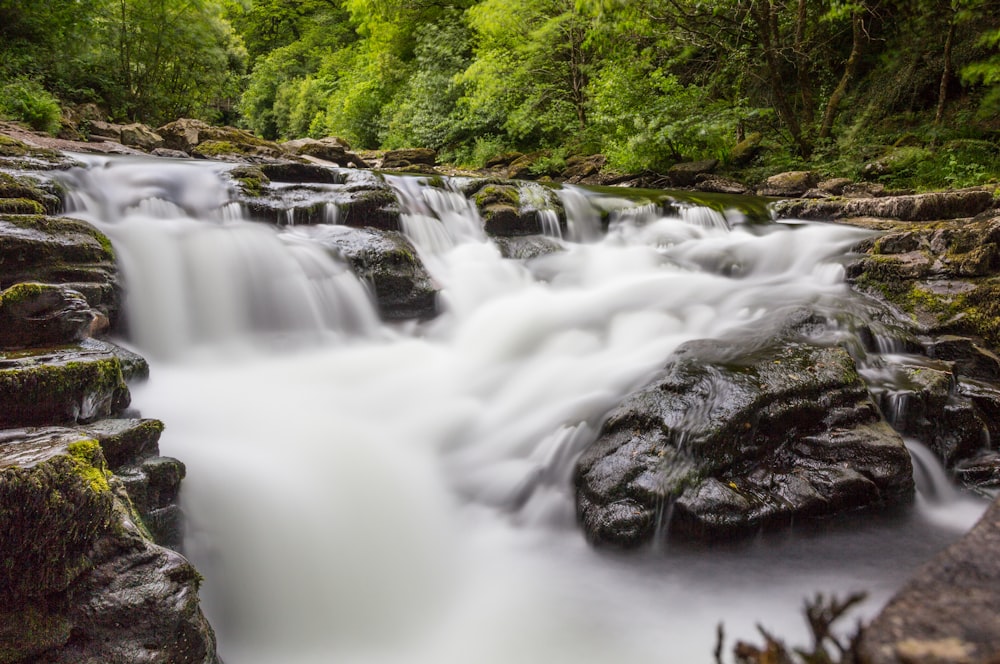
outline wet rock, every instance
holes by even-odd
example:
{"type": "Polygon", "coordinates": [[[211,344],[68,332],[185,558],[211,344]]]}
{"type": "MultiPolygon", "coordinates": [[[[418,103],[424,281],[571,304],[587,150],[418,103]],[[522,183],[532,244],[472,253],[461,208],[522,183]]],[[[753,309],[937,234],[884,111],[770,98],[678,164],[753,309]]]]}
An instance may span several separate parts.
{"type": "Polygon", "coordinates": [[[63,284],[83,294],[91,307],[107,317],[113,327],[117,322],[121,296],[111,243],[104,235],[87,223],[72,219],[30,215],[0,215],[0,288],[6,288],[21,282],[63,284]]]}
{"type": "Polygon", "coordinates": [[[504,258],[519,260],[528,260],[565,250],[564,246],[561,241],[551,237],[539,235],[530,235],[528,236],[502,237],[494,237],[493,241],[499,249],[504,258]]]}
{"type": "Polygon", "coordinates": [[[13,349],[74,343],[88,336],[95,317],[86,300],[81,294],[64,286],[34,283],[20,283],[0,292],[0,349],[13,349]]]}
{"type": "Polygon", "coordinates": [[[381,317],[385,320],[429,319],[437,315],[437,288],[419,258],[415,249],[408,239],[400,233],[369,228],[358,229],[341,226],[329,226],[313,230],[310,236],[349,262],[357,275],[372,285],[381,317]]]}
{"type": "Polygon", "coordinates": [[[667,172],[667,176],[675,186],[688,187],[693,186],[700,175],[710,174],[718,166],[718,161],[713,159],[699,161],[678,163],[671,166],[667,172]]]}
{"type": "Polygon", "coordinates": [[[28,351],[0,351],[0,403],[4,404],[0,412],[0,428],[49,424],[85,422],[120,413],[129,404],[130,398],[121,368],[121,363],[111,344],[89,339],[79,344],[52,349],[28,351]]]}
{"type": "Polygon", "coordinates": [[[0,551],[0,662],[92,663],[169,661],[197,664],[216,664],[214,634],[199,610],[197,590],[201,577],[181,555],[154,545],[141,527],[122,484],[107,468],[99,443],[78,430],[47,429],[0,431],[0,525],[4,533],[0,551]]]}
{"type": "Polygon", "coordinates": [[[1000,561],[996,554],[1000,547],[1000,503],[994,503],[974,528],[967,535],[926,564],[903,587],[865,630],[860,645],[861,661],[877,664],[929,664],[994,661],[1000,650],[1000,561]]]}
{"type": "Polygon", "coordinates": [[[952,335],[943,335],[929,342],[926,346],[927,355],[932,358],[954,362],[957,373],[961,376],[996,382],[1000,382],[1000,357],[978,345],[973,339],[952,335]]]}
{"type": "Polygon", "coordinates": [[[565,229],[565,214],[552,193],[541,185],[533,183],[520,183],[507,180],[483,180],[471,182],[465,192],[477,207],[483,220],[485,230],[490,236],[503,237],[562,233],[565,229]],[[549,222],[545,224],[546,214],[549,222]]]}
{"type": "Polygon", "coordinates": [[[630,548],[651,541],[659,530],[690,538],[728,537],[802,517],[818,516],[909,499],[913,489],[911,461],[899,436],[882,420],[848,354],[840,348],[820,348],[791,341],[744,358],[720,342],[697,342],[683,346],[658,381],[626,398],[609,416],[597,441],[580,457],[575,476],[578,516],[590,542],[630,548]]]}
{"type": "Polygon", "coordinates": [[[412,166],[425,166],[432,167],[436,165],[437,161],[437,152],[428,148],[413,148],[409,149],[390,150],[384,153],[382,160],[381,167],[384,170],[400,171],[412,166]]]}
{"type": "Polygon", "coordinates": [[[282,161],[260,164],[257,168],[271,181],[293,183],[315,183],[340,184],[344,183],[344,178],[334,170],[327,167],[315,164],[282,161]]]}
{"type": "Polygon", "coordinates": [[[767,178],[757,190],[757,195],[774,197],[793,198],[801,196],[810,189],[816,186],[818,179],[815,173],[808,171],[791,171],[778,174],[767,178]]]}
{"type": "MultiPolygon", "coordinates": [[[[16,169],[47,170],[65,168],[79,164],[74,159],[58,151],[29,144],[10,135],[0,134],[0,164],[7,168],[16,169]]],[[[0,123],[0,129],[7,133],[23,135],[23,131],[8,123],[0,123]]]]}

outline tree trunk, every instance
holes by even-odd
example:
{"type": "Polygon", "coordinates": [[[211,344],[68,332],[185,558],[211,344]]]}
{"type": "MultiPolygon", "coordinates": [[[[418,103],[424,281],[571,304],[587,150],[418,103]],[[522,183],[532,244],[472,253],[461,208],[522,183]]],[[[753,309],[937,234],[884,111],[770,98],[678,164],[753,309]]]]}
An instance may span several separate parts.
{"type": "Polygon", "coordinates": [[[852,48],[839,83],[829,98],[819,134],[819,139],[825,139],[830,136],[838,108],[857,69],[863,47],[865,36],[862,13],[855,11],[852,15],[852,48]]]}
{"type": "Polygon", "coordinates": [[[776,43],[779,38],[777,22],[777,18],[770,0],[766,0],[757,4],[753,11],[759,30],[759,34],[767,71],[767,79],[772,97],[772,104],[780,120],[787,128],[800,155],[807,160],[812,153],[812,146],[803,134],[799,120],[790,103],[784,88],[784,83],[776,43]]]}
{"type": "Polygon", "coordinates": [[[950,22],[944,48],[944,52],[943,56],[944,62],[939,88],[939,95],[934,124],[939,127],[943,119],[944,111],[947,98],[947,91],[951,76],[953,43],[956,26],[955,16],[953,16],[950,22]]]}

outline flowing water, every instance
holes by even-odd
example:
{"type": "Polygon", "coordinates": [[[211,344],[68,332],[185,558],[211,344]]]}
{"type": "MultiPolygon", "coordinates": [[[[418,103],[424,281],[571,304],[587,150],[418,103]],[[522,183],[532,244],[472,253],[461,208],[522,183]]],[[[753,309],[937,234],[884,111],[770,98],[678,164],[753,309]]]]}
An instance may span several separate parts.
{"type": "Polygon", "coordinates": [[[571,477],[575,458],[593,439],[603,416],[622,396],[651,379],[678,343],[705,337],[767,335],[783,309],[804,305],[833,312],[850,300],[840,261],[861,232],[824,224],[747,226],[702,208],[664,217],[660,207],[569,188],[559,194],[570,215],[565,234],[543,210],[544,226],[563,238],[564,250],[526,263],[502,259],[465,197],[411,180],[391,180],[407,212],[402,223],[441,289],[442,315],[428,324],[391,327],[379,323],[365,285],[301,234],[244,221],[219,176],[219,164],[103,159],[67,176],[74,215],[93,220],[114,240],[126,276],[130,342],[151,360],[152,380],[133,390],[133,405],[168,424],[160,448],[189,466],[182,495],[190,526],[185,550],[206,578],[201,594],[227,664],[350,662],[420,663],[711,662],[718,622],[731,637],[755,639],[757,622],[796,643],[806,642],[801,602],[816,593],[871,592],[862,612],[870,616],[916,566],[967,529],[982,507],[953,496],[933,514],[924,507],[810,524],[728,546],[668,546],[626,555],[593,550],[575,526],[571,477]],[[616,207],[606,234],[598,223],[608,207],[616,207]]]}

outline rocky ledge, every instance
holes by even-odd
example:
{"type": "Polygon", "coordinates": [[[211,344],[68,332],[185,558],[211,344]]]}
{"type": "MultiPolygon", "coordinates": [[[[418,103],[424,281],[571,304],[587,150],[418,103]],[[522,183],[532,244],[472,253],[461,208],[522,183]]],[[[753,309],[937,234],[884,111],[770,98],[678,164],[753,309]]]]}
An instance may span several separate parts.
{"type": "MultiPolygon", "coordinates": [[[[93,664],[157,662],[216,664],[215,635],[199,609],[199,574],[179,552],[183,519],[176,499],[185,470],[182,462],[159,455],[158,442],[163,423],[139,418],[129,410],[129,384],[149,375],[145,359],[96,336],[119,325],[119,279],[111,244],[103,234],[84,222],[50,215],[61,207],[58,188],[38,178],[0,174],[0,533],[0,664],[93,664]]],[[[0,144],[0,163],[9,168],[45,169],[73,165],[66,157],[4,139],[0,144]]]]}

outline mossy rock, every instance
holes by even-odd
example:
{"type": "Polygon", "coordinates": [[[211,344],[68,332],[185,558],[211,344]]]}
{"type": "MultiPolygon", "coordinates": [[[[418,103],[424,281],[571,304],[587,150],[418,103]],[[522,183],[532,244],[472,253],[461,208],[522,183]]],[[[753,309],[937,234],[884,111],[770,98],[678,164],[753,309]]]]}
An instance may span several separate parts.
{"type": "Polygon", "coordinates": [[[259,197],[264,194],[266,185],[270,184],[270,180],[265,173],[261,170],[259,166],[251,165],[240,165],[228,171],[228,175],[233,181],[237,183],[241,193],[245,196],[254,197],[259,197]]]}
{"type": "Polygon", "coordinates": [[[63,591],[89,567],[87,553],[92,544],[110,529],[114,499],[108,481],[109,476],[99,443],[81,433],[42,429],[27,433],[15,430],[0,433],[0,533],[0,595],[8,606],[23,599],[63,591]]]}
{"type": "Polygon", "coordinates": [[[13,349],[73,343],[80,341],[88,335],[95,316],[83,295],[64,286],[35,283],[20,283],[0,292],[0,349],[13,349]]]}
{"type": "Polygon", "coordinates": [[[159,420],[151,419],[103,419],[92,423],[78,427],[80,431],[98,441],[110,468],[115,472],[122,467],[137,465],[145,460],[159,455],[158,441],[165,425],[159,420]]]}
{"type": "Polygon", "coordinates": [[[61,199],[46,189],[54,185],[47,186],[32,178],[23,176],[15,176],[0,172],[0,214],[56,214],[62,209],[61,199]],[[25,200],[35,202],[38,206],[30,206],[25,203],[5,203],[4,199],[20,201],[25,200]]]}
{"type": "Polygon", "coordinates": [[[84,422],[120,413],[129,404],[130,396],[121,369],[121,363],[109,344],[87,339],[81,344],[46,350],[0,352],[0,427],[29,426],[47,424],[84,422]]]}
{"type": "Polygon", "coordinates": [[[760,527],[784,525],[803,517],[826,516],[853,509],[907,500],[913,495],[912,468],[903,442],[881,418],[850,356],[841,348],[823,348],[792,341],[776,341],[773,346],[744,355],[738,346],[706,341],[684,344],[657,382],[627,397],[609,416],[597,441],[581,456],[576,469],[577,509],[587,537],[594,543],[630,548],[650,541],[656,533],[669,531],[674,537],[699,538],[731,537],[754,532],[760,527]]]}

